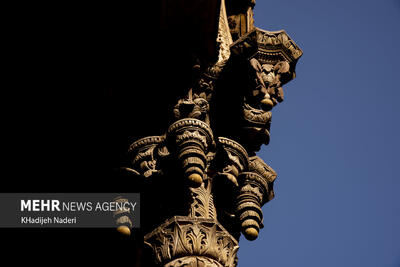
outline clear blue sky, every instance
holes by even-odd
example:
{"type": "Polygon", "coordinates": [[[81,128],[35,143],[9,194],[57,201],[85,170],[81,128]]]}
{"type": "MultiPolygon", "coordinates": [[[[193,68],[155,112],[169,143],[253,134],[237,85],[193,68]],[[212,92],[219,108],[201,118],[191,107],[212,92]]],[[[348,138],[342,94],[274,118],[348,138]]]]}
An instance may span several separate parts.
{"type": "Polygon", "coordinates": [[[273,110],[270,145],[263,148],[259,155],[279,173],[275,186],[276,198],[263,207],[265,227],[256,241],[251,242],[241,238],[239,254],[239,267],[255,266],[270,267],[400,267],[400,67],[400,0],[313,1],[309,0],[264,1],[258,0],[255,10],[256,26],[268,30],[285,30],[305,52],[297,66],[297,78],[285,86],[285,101],[273,110]]]}

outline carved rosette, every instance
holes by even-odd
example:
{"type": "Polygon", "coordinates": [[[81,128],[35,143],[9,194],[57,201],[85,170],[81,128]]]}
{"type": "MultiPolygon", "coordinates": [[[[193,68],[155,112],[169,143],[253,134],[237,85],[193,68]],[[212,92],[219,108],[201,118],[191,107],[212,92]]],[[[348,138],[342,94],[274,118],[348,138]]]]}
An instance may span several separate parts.
{"type": "Polygon", "coordinates": [[[239,179],[240,189],[236,205],[241,227],[241,231],[248,240],[253,240],[257,238],[259,231],[263,226],[263,214],[261,208],[268,201],[273,198],[273,183],[276,177],[276,173],[265,163],[258,156],[250,157],[249,172],[244,172],[239,175],[239,179]]]}
{"type": "Polygon", "coordinates": [[[139,174],[147,178],[156,173],[162,173],[157,167],[157,153],[155,153],[157,146],[161,144],[165,140],[164,136],[150,136],[138,140],[131,144],[128,151],[128,154],[132,160],[131,163],[132,165],[131,172],[135,171],[139,174]]]}
{"type": "Polygon", "coordinates": [[[211,219],[175,216],[144,237],[145,243],[153,252],[155,256],[155,261],[158,265],[167,267],[189,266],[198,267],[202,266],[219,267],[232,267],[236,266],[236,254],[239,247],[237,241],[216,221],[211,219]]]}
{"type": "Polygon", "coordinates": [[[167,139],[172,143],[172,149],[176,151],[178,160],[182,163],[182,167],[184,172],[184,176],[188,179],[193,187],[197,187],[201,185],[203,181],[205,169],[207,165],[207,154],[215,145],[211,128],[207,124],[200,120],[187,118],[177,121],[170,126],[167,132],[167,139]]]}

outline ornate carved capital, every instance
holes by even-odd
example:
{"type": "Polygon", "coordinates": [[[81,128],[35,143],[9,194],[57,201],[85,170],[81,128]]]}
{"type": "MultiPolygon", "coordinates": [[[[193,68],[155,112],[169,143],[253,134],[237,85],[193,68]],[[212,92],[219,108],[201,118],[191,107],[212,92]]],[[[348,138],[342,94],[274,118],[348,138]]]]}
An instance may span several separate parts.
{"type": "Polygon", "coordinates": [[[217,266],[232,267],[236,266],[236,254],[239,247],[237,242],[217,221],[210,219],[177,216],[170,219],[153,231],[144,237],[145,243],[154,253],[156,263],[165,266],[200,266],[197,260],[202,261],[209,265],[203,266],[217,266]],[[196,260],[193,256],[200,257],[196,260]],[[185,262],[190,265],[184,265],[185,262]],[[192,256],[189,260],[188,256],[192,256]]]}
{"type": "Polygon", "coordinates": [[[187,257],[182,257],[172,261],[164,265],[164,267],[225,267],[222,265],[217,261],[213,259],[205,257],[193,256],[185,256],[187,257]]]}

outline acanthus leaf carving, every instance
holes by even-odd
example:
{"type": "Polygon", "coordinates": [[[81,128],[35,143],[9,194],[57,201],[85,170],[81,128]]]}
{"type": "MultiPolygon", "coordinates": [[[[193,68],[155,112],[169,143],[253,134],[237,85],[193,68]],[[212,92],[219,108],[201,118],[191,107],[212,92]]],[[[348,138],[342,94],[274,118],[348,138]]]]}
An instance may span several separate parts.
{"type": "Polygon", "coordinates": [[[192,202],[190,206],[190,211],[189,213],[191,217],[200,217],[205,218],[216,219],[216,213],[214,205],[213,196],[210,191],[211,191],[211,184],[207,182],[208,183],[203,183],[200,187],[196,188],[190,188],[190,190],[192,198],[192,202]]]}
{"type": "Polygon", "coordinates": [[[179,261],[186,257],[195,255],[199,257],[204,257],[219,263],[224,267],[234,267],[236,264],[236,255],[238,248],[238,243],[218,222],[212,219],[183,217],[177,216],[169,220],[144,237],[146,245],[153,250],[156,255],[156,262],[160,264],[168,264],[165,266],[175,266],[171,263],[179,261]]]}

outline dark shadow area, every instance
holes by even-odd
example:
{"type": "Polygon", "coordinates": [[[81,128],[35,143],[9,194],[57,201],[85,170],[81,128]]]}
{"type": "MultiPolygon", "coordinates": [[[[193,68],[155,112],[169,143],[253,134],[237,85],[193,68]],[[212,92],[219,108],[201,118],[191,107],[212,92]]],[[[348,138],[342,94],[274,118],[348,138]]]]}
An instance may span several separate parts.
{"type": "MultiPolygon", "coordinates": [[[[184,5],[176,0],[171,7],[166,1],[148,1],[127,5],[107,4],[85,5],[35,5],[19,7],[10,13],[7,19],[7,28],[4,34],[6,57],[6,71],[7,81],[1,92],[2,99],[5,103],[2,107],[2,145],[1,192],[138,192],[131,181],[122,180],[115,175],[114,169],[120,166],[130,143],[143,136],[160,134],[164,132],[172,116],[172,108],[179,96],[190,86],[192,65],[197,60],[207,60],[215,55],[216,15],[217,5],[215,1],[198,1],[184,5]],[[185,12],[178,12],[182,6],[185,12]]],[[[136,230],[130,239],[116,234],[116,229],[1,229],[0,233],[6,246],[6,255],[15,250],[19,256],[11,261],[21,265],[25,263],[44,266],[62,263],[77,266],[103,266],[107,263],[130,265],[135,261],[135,239],[141,239],[142,234],[136,230]]]]}

